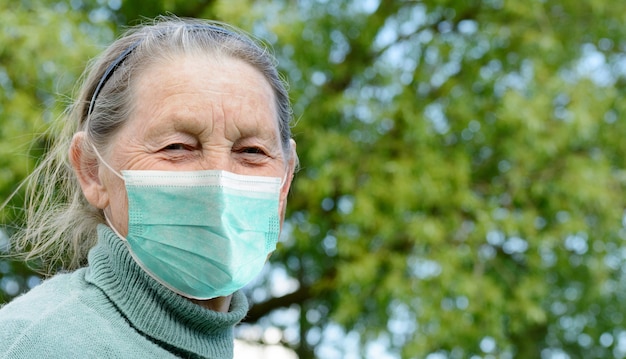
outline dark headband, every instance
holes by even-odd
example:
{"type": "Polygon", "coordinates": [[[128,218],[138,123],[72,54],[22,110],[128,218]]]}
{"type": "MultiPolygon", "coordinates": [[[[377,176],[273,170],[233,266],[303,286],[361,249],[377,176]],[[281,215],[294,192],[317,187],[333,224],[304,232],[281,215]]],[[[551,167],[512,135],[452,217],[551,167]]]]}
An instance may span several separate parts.
{"type": "Polygon", "coordinates": [[[93,111],[96,99],[104,86],[113,74],[116,69],[120,66],[134,49],[140,44],[142,40],[138,40],[130,46],[111,63],[108,67],[104,73],[95,89],[90,101],[88,113],[88,117],[92,112],[93,111]]]}
{"type": "MultiPolygon", "coordinates": [[[[90,116],[94,109],[95,102],[99,94],[106,83],[112,76],[114,72],[126,59],[139,45],[143,41],[140,39],[135,42],[131,45],[112,62],[107,68],[97,85],[91,98],[87,116],[90,116]]],[[[236,36],[236,34],[224,28],[212,25],[189,24],[189,28],[193,31],[204,30],[210,30],[223,35],[236,36]]]]}

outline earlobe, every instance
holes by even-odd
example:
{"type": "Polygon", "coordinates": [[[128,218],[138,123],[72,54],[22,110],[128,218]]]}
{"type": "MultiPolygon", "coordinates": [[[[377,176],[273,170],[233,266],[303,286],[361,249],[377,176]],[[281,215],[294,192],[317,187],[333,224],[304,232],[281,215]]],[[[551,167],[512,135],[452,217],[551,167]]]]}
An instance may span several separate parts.
{"type": "Polygon", "coordinates": [[[73,136],[69,151],[69,158],[82,190],[85,197],[90,204],[100,209],[105,209],[108,205],[108,195],[106,189],[99,176],[99,163],[97,158],[88,146],[85,132],[80,131],[73,136]]]}

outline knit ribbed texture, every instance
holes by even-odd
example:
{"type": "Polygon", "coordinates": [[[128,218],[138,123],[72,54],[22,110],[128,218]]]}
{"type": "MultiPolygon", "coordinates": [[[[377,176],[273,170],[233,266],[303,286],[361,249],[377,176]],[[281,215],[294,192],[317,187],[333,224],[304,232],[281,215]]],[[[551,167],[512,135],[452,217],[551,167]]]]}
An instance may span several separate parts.
{"type": "Polygon", "coordinates": [[[0,309],[0,358],[29,358],[36,357],[57,358],[78,357],[111,358],[166,358],[175,357],[198,358],[233,358],[233,327],[247,314],[248,306],[245,296],[238,292],[233,295],[230,311],[226,313],[215,312],[199,306],[172,292],[151,278],[134,262],[125,245],[108,227],[102,225],[98,227],[99,242],[89,253],[89,266],[70,274],[57,275],[0,309]]]}

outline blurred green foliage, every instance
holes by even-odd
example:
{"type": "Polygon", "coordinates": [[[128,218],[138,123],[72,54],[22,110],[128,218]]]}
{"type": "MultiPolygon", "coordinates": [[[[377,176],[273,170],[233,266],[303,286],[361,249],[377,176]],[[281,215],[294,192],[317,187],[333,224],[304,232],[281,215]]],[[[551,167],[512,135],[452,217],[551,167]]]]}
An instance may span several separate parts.
{"type": "MultiPolygon", "coordinates": [[[[349,348],[325,334],[334,329],[357,343],[362,357],[373,357],[371,343],[383,344],[391,355],[409,359],[437,353],[441,357],[593,358],[626,357],[625,283],[625,149],[626,31],[626,14],[621,3],[607,0],[481,1],[311,1],[99,1],[93,0],[0,2],[0,200],[12,193],[53,137],[32,141],[58,117],[84,64],[125,26],[162,13],[211,18],[231,23],[259,36],[275,47],[281,70],[290,83],[297,123],[294,129],[302,168],[294,182],[283,240],[270,268],[285,274],[287,283],[297,282],[292,293],[270,290],[272,275],[249,290],[256,303],[242,328],[275,326],[283,330],[282,344],[295,348],[300,357],[344,357],[349,348]],[[299,320],[290,323],[277,314],[296,310],[299,320]]],[[[22,264],[4,260],[0,262],[0,293],[6,300],[37,282],[22,264]]],[[[4,224],[19,223],[19,200],[3,213],[4,224]]]]}

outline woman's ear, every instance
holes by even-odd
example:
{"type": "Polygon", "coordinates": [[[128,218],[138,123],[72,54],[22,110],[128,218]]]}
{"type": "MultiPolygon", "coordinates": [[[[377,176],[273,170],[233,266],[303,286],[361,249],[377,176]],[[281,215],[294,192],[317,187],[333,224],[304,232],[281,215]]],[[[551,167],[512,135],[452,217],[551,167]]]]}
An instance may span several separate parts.
{"type": "Polygon", "coordinates": [[[292,139],[290,141],[290,149],[291,153],[289,157],[289,161],[287,171],[285,175],[284,183],[281,189],[280,196],[279,210],[280,212],[280,219],[281,227],[284,220],[287,202],[287,198],[295,172],[297,160],[296,146],[296,142],[292,139]]]}
{"type": "Polygon", "coordinates": [[[99,176],[99,162],[93,151],[89,146],[85,132],[80,131],[73,136],[69,151],[69,157],[71,164],[80,184],[83,193],[88,202],[96,208],[103,209],[107,207],[109,201],[108,194],[99,176]]]}

